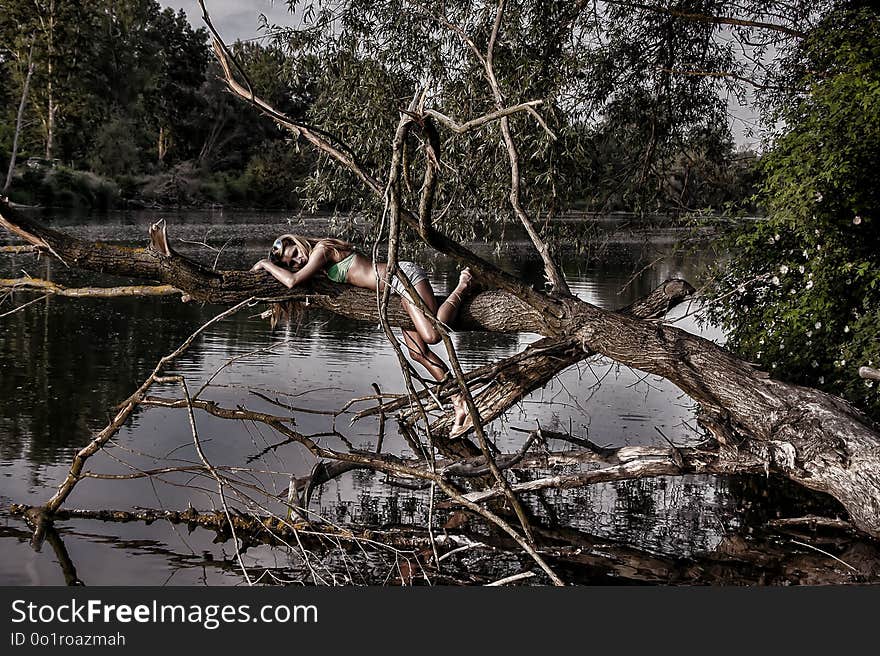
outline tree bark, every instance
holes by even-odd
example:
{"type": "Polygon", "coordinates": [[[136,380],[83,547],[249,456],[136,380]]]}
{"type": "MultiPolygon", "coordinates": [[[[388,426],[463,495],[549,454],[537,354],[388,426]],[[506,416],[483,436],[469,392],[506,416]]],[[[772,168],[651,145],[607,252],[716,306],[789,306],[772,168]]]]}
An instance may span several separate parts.
{"type": "Polygon", "coordinates": [[[6,180],[2,191],[2,195],[7,195],[14,173],[17,155],[19,140],[30,83],[34,70],[33,54],[34,50],[34,42],[32,38],[28,58],[27,71],[22,91],[21,98],[17,114],[15,131],[14,132],[12,150],[6,180]]]}
{"type": "Polygon", "coordinates": [[[54,139],[57,105],[55,101],[53,82],[55,49],[54,44],[55,14],[55,0],[50,0],[46,31],[47,31],[47,107],[45,156],[46,160],[51,161],[54,150],[54,139]]]}

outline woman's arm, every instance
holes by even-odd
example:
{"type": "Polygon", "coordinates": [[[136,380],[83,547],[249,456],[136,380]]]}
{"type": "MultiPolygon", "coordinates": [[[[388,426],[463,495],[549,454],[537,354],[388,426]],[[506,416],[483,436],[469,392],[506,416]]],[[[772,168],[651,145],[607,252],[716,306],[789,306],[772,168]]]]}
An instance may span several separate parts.
{"type": "Polygon", "coordinates": [[[326,253],[324,247],[320,246],[312,250],[308,260],[305,265],[297,271],[293,271],[277,265],[266,259],[260,260],[253,266],[251,270],[265,270],[287,287],[291,288],[306,281],[323,269],[326,262],[326,253]]]}

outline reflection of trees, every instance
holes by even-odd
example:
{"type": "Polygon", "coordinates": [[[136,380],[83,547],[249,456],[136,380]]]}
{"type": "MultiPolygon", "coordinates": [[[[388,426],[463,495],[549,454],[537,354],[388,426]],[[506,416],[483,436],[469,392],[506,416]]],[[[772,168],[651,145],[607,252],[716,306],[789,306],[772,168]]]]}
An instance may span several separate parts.
{"type": "MultiPolygon", "coordinates": [[[[62,451],[87,443],[91,431],[103,423],[114,406],[129,395],[154,367],[157,360],[202,322],[202,311],[171,299],[115,299],[111,303],[62,299],[46,301],[6,318],[4,338],[0,342],[0,358],[4,362],[0,385],[0,422],[4,435],[0,450],[5,458],[19,457],[24,452],[30,461],[43,463],[56,462],[62,451]]],[[[242,319],[225,323],[223,338],[229,350],[235,350],[253,332],[253,322],[242,319]]],[[[206,355],[196,349],[189,356],[199,362],[206,355]]]]}
{"type": "Polygon", "coordinates": [[[772,477],[772,484],[768,485],[766,477],[733,477],[726,481],[725,490],[726,495],[738,510],[738,520],[744,525],[762,525],[777,518],[798,517],[813,515],[846,517],[846,513],[839,503],[828,495],[808,491],[777,476],[772,477]]]}
{"type": "Polygon", "coordinates": [[[87,441],[88,430],[106,417],[109,408],[130,394],[137,380],[144,377],[171,343],[180,340],[188,328],[185,323],[162,320],[162,302],[121,301],[111,304],[53,301],[10,317],[5,339],[0,344],[5,370],[0,382],[0,411],[6,419],[6,430],[18,449],[27,441],[30,459],[40,462],[53,462],[61,450],[87,441]]]}
{"type": "MultiPolygon", "coordinates": [[[[649,547],[630,546],[627,541],[565,527],[536,526],[536,532],[553,558],[553,566],[572,584],[601,584],[820,585],[876,581],[880,559],[877,545],[856,540],[844,533],[823,537],[821,552],[786,539],[785,534],[766,530],[729,531],[711,547],[699,548],[686,555],[666,556],[649,547]]],[[[469,525],[457,516],[446,522],[437,537],[445,551],[460,543],[470,546],[446,559],[441,573],[431,568],[429,538],[422,527],[400,527],[394,520],[399,502],[390,500],[378,514],[384,518],[387,529],[374,523],[362,548],[350,549],[331,534],[300,534],[306,552],[288,548],[286,561],[279,565],[278,552],[253,554],[254,565],[268,577],[263,583],[282,582],[316,583],[407,584],[441,583],[458,584],[483,583],[523,571],[528,565],[521,556],[509,551],[511,545],[479,524],[469,525]],[[378,549],[372,546],[380,542],[394,549],[378,549]],[[315,581],[317,559],[320,579],[315,581]]],[[[140,557],[159,557],[172,572],[196,571],[195,577],[203,579],[205,567],[226,574],[236,575],[236,563],[222,546],[198,554],[178,552],[156,540],[127,539],[69,528],[48,530],[46,538],[67,585],[82,585],[79,574],[90,580],[89,563],[77,562],[65,546],[65,539],[85,540],[140,557]]],[[[0,539],[30,541],[31,531],[11,526],[0,527],[0,539]]],[[[281,544],[266,533],[255,543],[281,544]]],[[[817,535],[797,536],[808,542],[816,542],[817,535]]],[[[215,541],[223,545],[230,535],[222,533],[215,541]]],[[[375,500],[368,502],[371,514],[377,510],[375,500]]],[[[346,531],[348,540],[358,534],[346,531]]]]}

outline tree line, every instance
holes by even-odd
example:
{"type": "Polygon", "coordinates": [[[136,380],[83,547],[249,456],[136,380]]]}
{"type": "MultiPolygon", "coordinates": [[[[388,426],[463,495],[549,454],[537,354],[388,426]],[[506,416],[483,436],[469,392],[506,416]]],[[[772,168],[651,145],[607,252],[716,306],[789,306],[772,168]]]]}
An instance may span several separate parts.
{"type": "MultiPolygon", "coordinates": [[[[5,177],[15,150],[16,169],[6,188],[12,199],[35,204],[113,206],[122,198],[174,205],[218,203],[272,207],[342,207],[357,189],[331,184],[318,158],[288,147],[289,136],[232,100],[222,87],[204,28],[193,29],[183,12],[161,7],[155,0],[4,0],[0,20],[0,170],[5,177]]],[[[533,92],[554,98],[550,118],[559,139],[549,147],[533,141],[537,189],[558,199],[557,208],[573,206],[594,210],[687,210],[746,200],[754,182],[754,154],[736,152],[720,98],[710,85],[686,81],[688,102],[672,101],[681,89],[675,78],[662,72],[650,86],[644,84],[645,69],[629,77],[628,88],[611,88],[620,81],[618,71],[598,69],[580,97],[565,98],[556,79],[573,65],[549,24],[525,24],[518,39],[533,38],[543,64],[535,68],[501,71],[499,75],[525,74],[533,92]],[[605,94],[609,102],[601,117],[583,113],[587,98],[605,94]]],[[[406,80],[391,76],[389,62],[368,46],[372,36],[364,35],[361,49],[265,30],[258,39],[236,43],[232,49],[250,81],[263,97],[298,119],[340,124],[361,114],[368,125],[406,104],[406,80]]],[[[634,58],[638,41],[624,37],[625,20],[616,22],[605,58],[634,58]]],[[[474,84],[474,71],[462,70],[455,83],[464,94],[474,84]]],[[[485,166],[497,154],[473,151],[472,158],[485,166]]],[[[487,190],[484,186],[464,198],[479,205],[487,190]]],[[[357,136],[351,148],[367,145],[370,153],[380,144],[362,144],[357,136]]],[[[542,22],[564,10],[553,6],[542,22]]]]}
{"type": "MultiPolygon", "coordinates": [[[[183,12],[161,7],[155,0],[36,0],[9,0],[0,14],[0,96],[3,108],[0,123],[0,157],[5,175],[17,140],[18,177],[10,186],[13,200],[17,187],[24,190],[23,199],[47,205],[71,204],[73,192],[86,192],[82,202],[100,205],[114,200],[89,197],[87,186],[100,187],[93,176],[89,179],[74,172],[89,172],[104,179],[104,193],[133,197],[143,192],[164,203],[232,200],[246,203],[263,197],[269,205],[287,206],[295,200],[293,189],[308,163],[285,152],[283,136],[271,124],[246,114],[218,86],[204,29],[192,29],[183,12]]],[[[255,81],[291,110],[297,110],[286,98],[294,95],[284,81],[284,59],[277,49],[243,42],[236,47],[255,81]]]]}

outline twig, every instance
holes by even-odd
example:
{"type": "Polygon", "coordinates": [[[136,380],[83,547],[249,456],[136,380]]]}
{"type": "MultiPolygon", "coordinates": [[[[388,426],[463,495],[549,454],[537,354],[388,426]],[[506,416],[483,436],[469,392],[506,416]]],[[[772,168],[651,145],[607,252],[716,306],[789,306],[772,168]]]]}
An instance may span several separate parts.
{"type": "MultiPolygon", "coordinates": [[[[208,460],[202,448],[197,429],[192,404],[185,378],[181,376],[174,376],[169,379],[176,380],[182,387],[187,403],[187,413],[191,429],[194,444],[199,457],[217,483],[218,491],[223,509],[229,523],[234,543],[236,557],[243,574],[249,586],[253,584],[241,556],[240,545],[226,500],[223,481],[217,471],[208,460]]],[[[157,378],[157,382],[167,382],[157,378]]]]}
{"type": "Polygon", "coordinates": [[[22,310],[27,307],[44,299],[48,298],[49,294],[46,294],[42,296],[27,302],[13,309],[2,314],[0,314],[0,319],[10,315],[22,310]]]}
{"type": "Polygon", "coordinates": [[[842,564],[854,572],[860,574],[858,570],[841,559],[828,552],[807,543],[801,542],[797,540],[792,539],[791,542],[798,545],[809,548],[829,557],[842,564]]]}
{"type": "Polygon", "coordinates": [[[535,573],[531,571],[526,571],[513,575],[485,584],[485,587],[502,586],[522,580],[531,578],[535,576],[535,573]]]}

